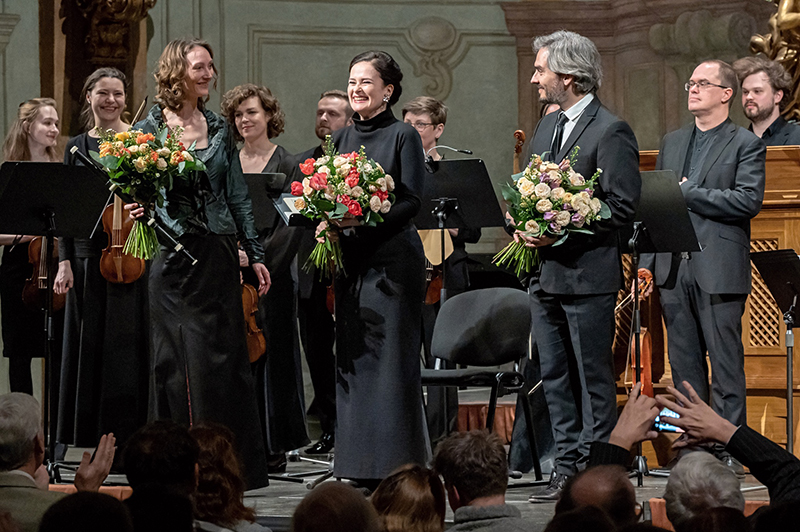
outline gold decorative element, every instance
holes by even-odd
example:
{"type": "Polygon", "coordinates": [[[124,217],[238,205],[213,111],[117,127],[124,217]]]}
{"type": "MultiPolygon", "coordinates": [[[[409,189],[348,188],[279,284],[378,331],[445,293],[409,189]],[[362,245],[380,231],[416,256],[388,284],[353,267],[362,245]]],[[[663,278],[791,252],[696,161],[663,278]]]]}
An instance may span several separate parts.
{"type": "MultiPolygon", "coordinates": [[[[749,307],[749,347],[781,347],[780,325],[782,318],[780,310],[762,278],[755,267],[751,263],[752,277],[752,284],[749,307]]],[[[750,240],[751,252],[769,251],[779,249],[779,243],[777,239],[750,240]]]]}
{"type": "Polygon", "coordinates": [[[760,53],[780,63],[792,77],[793,83],[792,99],[782,113],[785,118],[795,120],[800,119],[800,92],[797,87],[800,83],[800,68],[798,64],[798,52],[800,48],[800,3],[793,0],[766,0],[776,4],[778,8],[776,13],[770,17],[769,24],[770,33],[766,35],[752,35],[750,42],[750,50],[754,53],[760,53]]]}
{"type": "Polygon", "coordinates": [[[89,54],[93,62],[102,63],[120,63],[126,61],[130,52],[126,43],[132,25],[137,24],[147,16],[148,10],[155,6],[156,0],[76,0],[76,5],[85,18],[90,21],[90,31],[86,38],[89,54]]]}

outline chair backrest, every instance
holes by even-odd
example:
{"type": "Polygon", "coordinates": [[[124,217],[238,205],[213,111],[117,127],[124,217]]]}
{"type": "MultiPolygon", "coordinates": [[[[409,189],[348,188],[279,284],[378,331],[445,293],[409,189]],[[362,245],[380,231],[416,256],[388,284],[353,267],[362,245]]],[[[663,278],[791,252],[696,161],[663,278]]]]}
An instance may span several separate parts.
{"type": "Polygon", "coordinates": [[[435,324],[431,348],[433,356],[455,363],[473,366],[495,366],[518,360],[527,355],[531,326],[530,301],[528,293],[522,290],[509,288],[489,288],[465,292],[448,299],[440,309],[435,324]]]}

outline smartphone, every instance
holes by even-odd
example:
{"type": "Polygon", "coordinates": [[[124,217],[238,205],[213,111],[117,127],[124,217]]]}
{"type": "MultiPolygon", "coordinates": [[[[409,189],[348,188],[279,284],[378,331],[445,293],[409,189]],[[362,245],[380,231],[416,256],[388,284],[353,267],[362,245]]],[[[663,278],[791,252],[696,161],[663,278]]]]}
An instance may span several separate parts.
{"type": "Polygon", "coordinates": [[[660,432],[666,432],[683,433],[684,430],[665,421],[671,418],[675,419],[680,418],[680,415],[673,411],[665,407],[661,411],[658,416],[656,416],[653,429],[660,432]]]}

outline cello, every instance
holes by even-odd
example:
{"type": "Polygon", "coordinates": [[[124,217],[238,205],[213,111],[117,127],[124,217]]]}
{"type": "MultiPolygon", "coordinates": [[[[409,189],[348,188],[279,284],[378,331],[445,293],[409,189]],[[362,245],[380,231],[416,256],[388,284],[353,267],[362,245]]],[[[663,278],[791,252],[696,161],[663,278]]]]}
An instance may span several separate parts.
{"type": "Polygon", "coordinates": [[[108,245],[102,252],[100,263],[100,272],[107,281],[118,284],[129,284],[139,279],[145,271],[145,259],[138,258],[123,252],[124,245],[132,229],[134,222],[123,210],[123,203],[120,197],[115,195],[113,204],[106,207],[102,216],[104,230],[108,236],[108,245]]]}
{"type": "MultiPolygon", "coordinates": [[[[47,300],[47,280],[48,268],[58,263],[58,240],[54,239],[52,262],[48,263],[46,255],[47,245],[47,237],[41,236],[32,238],[29,244],[28,251],[28,259],[33,268],[31,276],[24,284],[22,296],[22,301],[29,310],[36,311],[45,309],[47,300]]],[[[53,306],[52,311],[57,312],[64,308],[66,298],[65,294],[57,294],[53,291],[52,298],[53,306]]]]}

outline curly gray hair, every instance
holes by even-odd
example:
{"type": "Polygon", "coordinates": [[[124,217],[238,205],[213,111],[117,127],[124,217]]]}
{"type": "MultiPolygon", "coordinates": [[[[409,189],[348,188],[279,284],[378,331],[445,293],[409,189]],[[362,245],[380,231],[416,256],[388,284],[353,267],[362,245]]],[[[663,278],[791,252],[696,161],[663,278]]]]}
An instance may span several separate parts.
{"type": "Polygon", "coordinates": [[[708,452],[697,451],[685,455],[671,471],[664,495],[666,502],[667,517],[678,532],[682,532],[692,518],[711,508],[720,507],[728,507],[744,511],[744,499],[740,489],[740,484],[734,473],[708,452]]]}
{"type": "Polygon", "coordinates": [[[28,394],[20,393],[10,393],[0,396],[0,471],[8,471],[16,469],[25,464],[30,458],[33,451],[33,441],[42,430],[41,412],[38,401],[28,394]]]}
{"type": "Polygon", "coordinates": [[[576,90],[581,94],[595,92],[600,88],[602,80],[602,73],[601,58],[596,46],[591,40],[574,32],[560,30],[548,35],[536,37],[531,45],[535,55],[543,48],[548,50],[547,62],[548,68],[557,74],[570,75],[574,77],[576,90]]]}

